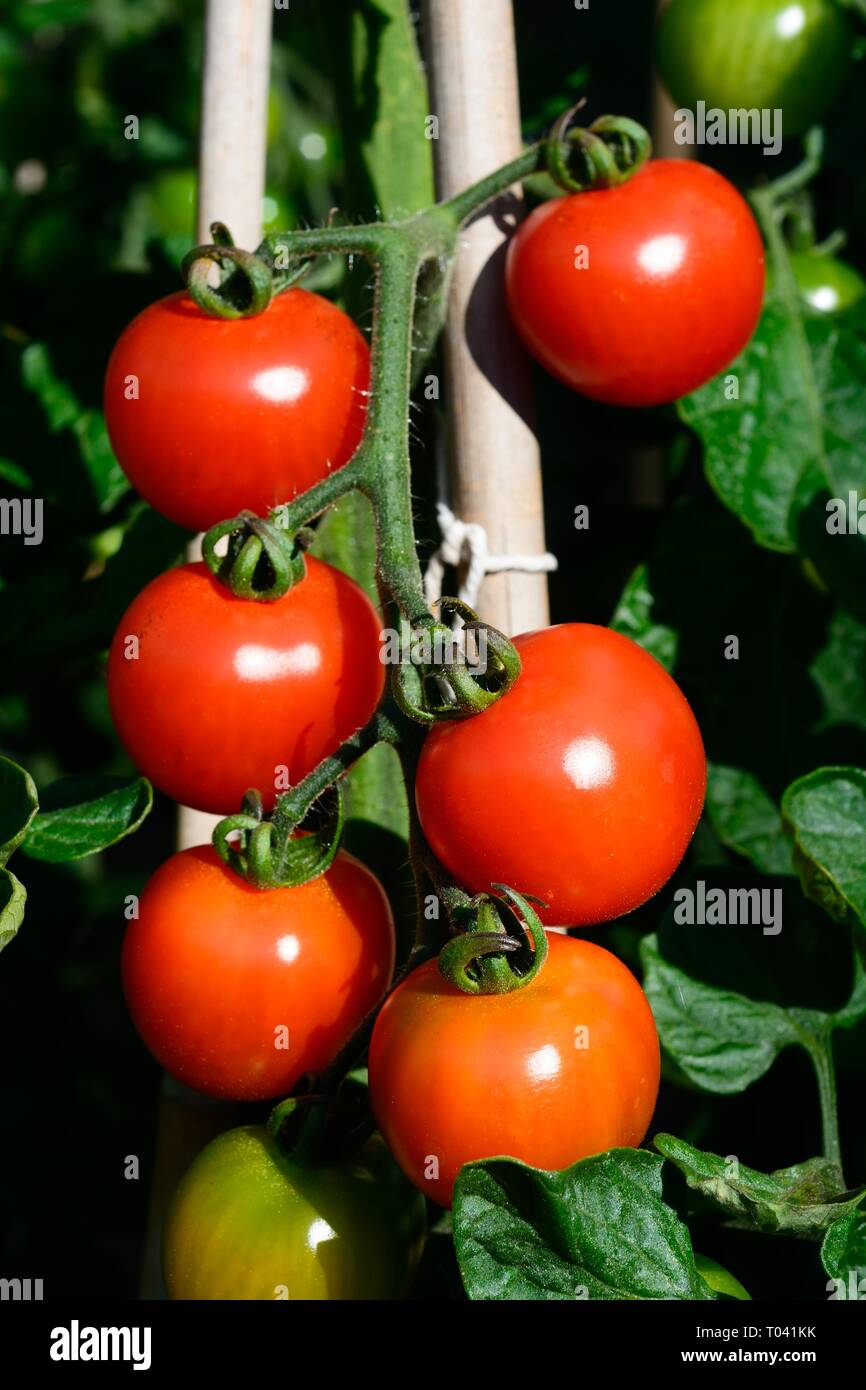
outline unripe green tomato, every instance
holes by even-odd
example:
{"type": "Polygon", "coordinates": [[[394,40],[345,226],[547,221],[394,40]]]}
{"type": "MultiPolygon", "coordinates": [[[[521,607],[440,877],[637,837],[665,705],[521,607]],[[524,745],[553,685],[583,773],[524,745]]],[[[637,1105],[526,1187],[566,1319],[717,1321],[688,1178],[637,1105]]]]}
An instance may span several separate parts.
{"type": "MultiPolygon", "coordinates": [[[[195,226],[196,173],[191,169],[169,169],[160,173],[150,182],[147,192],[147,204],[149,216],[155,231],[162,237],[178,235],[189,236],[191,245],[195,226]]],[[[296,217],[294,210],[286,199],[269,189],[262,200],[262,222],[264,232],[287,230],[295,225],[296,217]]]]}
{"type": "Polygon", "coordinates": [[[803,299],[815,310],[831,314],[841,312],[855,304],[866,293],[866,280],[850,265],[829,255],[802,252],[790,254],[791,266],[803,299]]]}
{"type": "Polygon", "coordinates": [[[721,1265],[708,1257],[696,1253],[694,1257],[697,1271],[713,1291],[734,1299],[751,1301],[751,1296],[735,1277],[721,1265]]]}
{"type": "Polygon", "coordinates": [[[353,1158],[332,1166],[302,1167],[286,1158],[263,1126],[235,1128],[212,1141],[196,1158],[181,1181],[169,1208],[163,1235],[163,1268],[168,1295],[174,1300],[302,1300],[397,1299],[405,1293],[423,1248],[426,1220],[426,1204],[397,1167],[380,1137],[374,1135],[353,1158]]]}
{"type": "Polygon", "coordinates": [[[840,91],[849,66],[853,38],[849,19],[835,0],[683,0],[673,0],[660,21],[657,40],[659,72],[677,106],[694,109],[700,99],[709,108],[774,110],[782,108],[782,138],[800,135],[830,107],[840,91]]]}

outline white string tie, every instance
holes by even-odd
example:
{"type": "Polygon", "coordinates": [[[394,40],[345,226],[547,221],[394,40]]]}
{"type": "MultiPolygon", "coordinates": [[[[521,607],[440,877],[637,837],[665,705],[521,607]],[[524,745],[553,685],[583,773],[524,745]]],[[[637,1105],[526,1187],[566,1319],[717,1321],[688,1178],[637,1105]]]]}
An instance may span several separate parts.
{"type": "Polygon", "coordinates": [[[440,545],[429,560],[424,579],[425,597],[430,607],[442,597],[442,584],[446,566],[464,569],[464,576],[458,591],[458,598],[474,608],[481,584],[486,574],[508,571],[539,573],[555,571],[558,566],[557,558],[551,553],[528,555],[496,555],[490,553],[486,529],[479,523],[469,523],[458,519],[444,501],[437,502],[437,518],[442,537],[440,545]]]}

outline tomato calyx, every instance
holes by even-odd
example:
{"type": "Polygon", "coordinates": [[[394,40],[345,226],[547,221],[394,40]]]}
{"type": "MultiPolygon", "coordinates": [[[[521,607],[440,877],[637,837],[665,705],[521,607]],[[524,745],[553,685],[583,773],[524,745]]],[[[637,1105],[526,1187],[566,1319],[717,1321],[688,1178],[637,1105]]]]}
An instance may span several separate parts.
{"type": "Polygon", "coordinates": [[[202,541],[202,557],[215,577],[237,597],[262,602],[272,602],[282,597],[306,576],[303,552],[313,540],[313,533],[305,527],[292,536],[279,525],[280,509],[276,509],[266,519],[246,511],[228,520],[218,523],[207,532],[202,541]],[[216,545],[227,536],[229,545],[225,554],[217,554],[216,545]]]}
{"type": "Polygon", "coordinates": [[[457,632],[447,623],[432,618],[407,626],[402,636],[398,658],[392,669],[392,691],[399,709],[415,722],[429,726],[441,720],[468,718],[488,708],[510,689],[520,674],[520,659],[514,646],[502,632],[481,620],[470,606],[457,598],[442,598],[437,606],[445,617],[456,613],[464,624],[457,632]]]}
{"type": "Polygon", "coordinates": [[[593,189],[614,187],[625,182],[650,158],[652,147],[650,136],[643,126],[630,118],[608,115],[599,117],[586,128],[573,126],[574,117],[583,104],[583,100],[562,115],[553,126],[545,143],[545,155],[548,172],[557,184],[568,192],[583,192],[593,189]]]}
{"type": "MultiPolygon", "coordinates": [[[[351,1074],[340,1077],[336,1088],[312,1089],[279,1102],[270,1112],[266,1125],[267,1130],[285,1158],[295,1166],[312,1167],[332,1164],[348,1157],[363,1147],[375,1129],[367,1094],[367,1087],[358,1076],[351,1074]]],[[[308,1081],[315,1087],[315,1078],[309,1076],[308,1081]]]]}
{"type": "Polygon", "coordinates": [[[256,888],[263,889],[298,886],[324,873],[330,866],[339,850],[344,822],[344,806],[340,784],[334,784],[321,793],[314,803],[299,814],[294,808],[290,794],[279,797],[272,816],[264,816],[260,793],[252,789],[246,794],[241,812],[220,820],[213,833],[213,844],[222,861],[256,888]]]}
{"type": "Polygon", "coordinates": [[[210,225],[214,242],[193,248],[184,258],[181,268],[190,296],[198,307],[209,315],[225,319],[236,319],[261,314],[270,304],[275,288],[271,267],[261,256],[235,247],[230,233],[224,224],[216,222],[210,225]],[[213,265],[220,267],[221,275],[219,285],[211,285],[213,265]]]}
{"type": "Polygon", "coordinates": [[[492,884],[493,893],[478,894],[464,906],[456,908],[453,915],[460,932],[442,948],[438,958],[439,970],[445,979],[466,994],[500,994],[513,992],[528,985],[544,965],[548,949],[546,932],[531,903],[540,901],[501,884],[492,884]]]}

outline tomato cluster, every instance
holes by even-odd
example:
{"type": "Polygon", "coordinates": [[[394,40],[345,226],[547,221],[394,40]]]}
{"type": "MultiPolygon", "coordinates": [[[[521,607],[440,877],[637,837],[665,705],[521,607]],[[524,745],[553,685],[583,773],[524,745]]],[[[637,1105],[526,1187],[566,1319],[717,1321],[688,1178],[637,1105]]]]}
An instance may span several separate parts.
{"type": "MultiPolygon", "coordinates": [[[[579,939],[551,934],[547,958],[530,981],[506,994],[466,995],[429,960],[404,978],[377,1014],[369,1051],[370,1100],[381,1135],[349,1160],[310,1165],[294,1158],[269,1131],[249,1127],[224,1135],[199,1155],[178,1191],[165,1232],[166,1281],[173,1298],[241,1298],[394,1296],[403,1290],[418,1257],[425,1218],[419,1192],[446,1206],[463,1163],[503,1153],[552,1169],[616,1145],[638,1145],[649,1125],[659,1085],[659,1049],[653,1017],[639,984],[614,954],[579,939]]],[[[432,851],[462,889],[481,896],[502,884],[541,901],[542,922],[576,928],[621,917],[659,890],[681,860],[704,804],[705,758],[697,723],[676,684],[642,647],[607,629],[573,622],[514,639],[523,667],[515,685],[480,715],[436,724],[421,748],[415,791],[419,823],[432,851]]],[[[158,577],[139,594],[118,625],[107,663],[110,706],[123,745],[156,786],[186,806],[230,816],[253,787],[265,811],[371,718],[384,692],[377,612],[350,577],[308,556],[303,577],[282,597],[264,603],[236,597],[205,564],[186,564],[158,577]]],[[[394,925],[384,889],[363,865],[341,851],[323,874],[297,886],[257,887],[208,846],[176,853],[148,882],[123,947],[123,984],[132,1018],[153,1054],[175,1077],[202,1093],[246,1102],[281,1097],[327,1066],[387,993],[394,969],[394,925]]],[[[245,510],[262,515],[348,462],[362,434],[369,379],[367,344],[344,313],[317,296],[294,287],[258,316],[228,321],[209,317],[182,293],[151,306],[128,327],[111,356],[104,390],[108,428],[120,462],[147,501],[182,525],[202,529],[245,510]]],[[[637,406],[672,400],[726,366],[755,328],[764,286],[763,251],[751,214],[732,186],[706,168],[659,160],[618,188],[551,200],[530,217],[510,245],[506,285],[514,317],[531,350],[561,381],[602,400],[637,406]],[[585,267],[573,263],[576,245],[588,251],[585,267]]]]}

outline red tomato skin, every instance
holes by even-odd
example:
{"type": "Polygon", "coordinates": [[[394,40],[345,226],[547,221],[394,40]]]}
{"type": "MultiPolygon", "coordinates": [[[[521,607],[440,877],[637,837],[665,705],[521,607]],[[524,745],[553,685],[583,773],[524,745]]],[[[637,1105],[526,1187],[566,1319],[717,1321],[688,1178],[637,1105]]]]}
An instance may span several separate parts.
{"type": "Polygon", "coordinates": [[[761,313],[765,276],[763,245],[755,219],[741,194],[715,170],[694,161],[652,160],[621,186],[549,200],[533,211],[516,233],[508,249],[506,279],[511,314],[529,350],[553,376],[584,395],[619,406],[647,406],[672,402],[711,379],[735,358],[751,338],[761,313]],[[578,270],[574,262],[580,247],[587,247],[588,265],[578,270]]]}
{"type": "Polygon", "coordinates": [[[423,830],[434,852],[460,883],[475,894],[499,882],[540,898],[547,906],[539,912],[546,925],[588,926],[616,918],[634,909],[658,891],[679,864],[700,816],[705,793],[706,763],[700,731],[684,695],[658,662],[633,641],[607,628],[586,624],[565,624],[515,638],[523,669],[514,687],[486,711],[465,721],[439,724],[427,735],[418,766],[415,797],[423,830]]]}
{"type": "Polygon", "coordinates": [[[559,1169],[612,1146],[638,1146],[650,1124],[659,1087],[659,1047],[652,1012],[638,982],[614,955],[588,942],[551,933],[548,958],[534,980],[512,994],[468,996],[441,977],[436,960],[421,965],[389,995],[376,1021],[369,1053],[370,1096],[378,1128],[407,1177],[442,1206],[451,1206],[455,1178],[464,1162],[507,1155],[543,1169],[559,1169]]]}
{"type": "Polygon", "coordinates": [[[156,577],[135,599],[117,626],[108,657],[109,705],[119,737],[136,765],[160,790],[184,805],[223,816],[238,810],[245,791],[254,787],[261,791],[266,810],[276,801],[276,768],[288,766],[288,780],[294,784],[372,717],[384,689],[384,668],[379,659],[380,617],[360,587],[340,571],[307,555],[305,578],[282,598],[270,603],[236,599],[201,562],[184,565],[156,577]],[[138,659],[126,659],[127,638],[138,637],[138,659]]]}
{"type": "Polygon", "coordinates": [[[152,876],[141,895],[138,919],[131,922],[124,938],[121,966],[125,999],[135,1026],[156,1060],[183,1084],[208,1095],[241,1101],[262,1100],[288,1094],[306,1071],[317,1071],[329,1063],[387,989],[394,967],[394,927],[389,904],[379,881],[351,855],[340,852],[328,872],[299,887],[260,890],[252,887],[221,862],[212,846],[199,846],[173,855],[152,876]],[[277,1047],[277,1029],[288,1028],[288,1047],[277,1047]]]}
{"type": "Polygon", "coordinates": [[[342,310],[316,294],[296,287],[277,296],[265,312],[250,318],[227,321],[203,313],[183,291],[151,304],[125,328],[110,357],[105,380],[104,405],[108,432],[120,465],[138,492],[160,513],[191,530],[203,530],[246,509],[261,515],[309,487],[349,460],[362,436],[369,379],[369,351],[362,334],[342,310]],[[137,398],[127,398],[130,377],[137,378],[137,398]]]}

